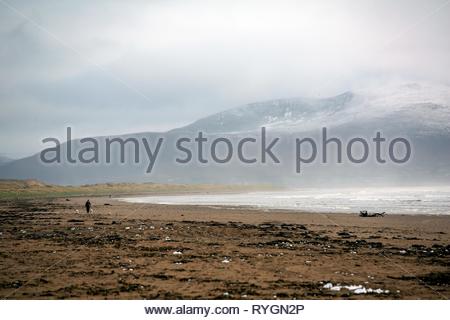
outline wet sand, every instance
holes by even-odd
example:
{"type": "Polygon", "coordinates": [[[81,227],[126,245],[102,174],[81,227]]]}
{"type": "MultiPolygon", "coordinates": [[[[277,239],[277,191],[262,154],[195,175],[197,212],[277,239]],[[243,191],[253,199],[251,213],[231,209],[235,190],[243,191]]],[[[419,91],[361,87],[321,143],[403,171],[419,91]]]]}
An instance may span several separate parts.
{"type": "Polygon", "coordinates": [[[272,210],[271,212],[238,207],[232,208],[130,204],[106,198],[90,198],[95,212],[89,215],[84,212],[84,197],[52,200],[4,201],[0,203],[0,297],[11,299],[284,299],[447,299],[450,295],[450,216],[417,216],[391,215],[381,218],[362,218],[354,214],[326,214],[272,210]]]}

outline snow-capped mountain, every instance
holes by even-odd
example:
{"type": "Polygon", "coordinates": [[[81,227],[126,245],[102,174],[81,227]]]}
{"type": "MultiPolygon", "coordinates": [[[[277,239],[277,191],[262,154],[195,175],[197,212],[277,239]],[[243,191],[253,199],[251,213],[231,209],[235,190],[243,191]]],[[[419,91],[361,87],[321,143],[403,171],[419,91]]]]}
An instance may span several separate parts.
{"type": "Polygon", "coordinates": [[[258,130],[263,126],[277,130],[294,130],[298,132],[305,132],[322,127],[332,128],[352,123],[374,121],[378,119],[395,118],[422,126],[421,130],[433,130],[450,132],[450,87],[437,85],[412,83],[362,90],[350,91],[336,96],[324,99],[303,98],[281,99],[249,104],[203,118],[186,127],[175,130],[190,131],[202,131],[210,133],[234,133],[258,130]]]}

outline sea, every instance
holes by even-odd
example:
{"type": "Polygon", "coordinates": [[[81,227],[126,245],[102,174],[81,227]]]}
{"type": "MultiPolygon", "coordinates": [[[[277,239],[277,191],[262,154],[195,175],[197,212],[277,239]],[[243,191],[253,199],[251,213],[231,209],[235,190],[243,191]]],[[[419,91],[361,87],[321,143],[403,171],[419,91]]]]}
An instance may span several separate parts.
{"type": "Polygon", "coordinates": [[[361,209],[369,212],[386,212],[386,214],[419,214],[450,215],[450,187],[422,187],[404,188],[394,187],[326,189],[317,188],[294,189],[275,191],[212,194],[159,195],[121,198],[119,200],[131,203],[144,203],[174,205],[193,205],[212,206],[239,207],[243,206],[251,208],[271,210],[278,209],[300,211],[321,212],[358,213],[361,209]]]}

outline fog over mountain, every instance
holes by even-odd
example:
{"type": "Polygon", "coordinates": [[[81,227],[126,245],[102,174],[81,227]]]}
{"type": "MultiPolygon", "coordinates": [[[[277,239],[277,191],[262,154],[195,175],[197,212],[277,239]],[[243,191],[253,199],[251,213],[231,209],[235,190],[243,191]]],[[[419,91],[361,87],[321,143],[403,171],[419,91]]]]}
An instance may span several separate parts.
{"type": "Polygon", "coordinates": [[[8,163],[12,161],[14,160],[8,157],[2,156],[0,154],[0,165],[8,163]]]}
{"type": "MultiPolygon", "coordinates": [[[[117,164],[119,158],[118,149],[114,149],[113,161],[110,165],[101,160],[99,164],[42,164],[39,154],[4,164],[0,166],[0,178],[37,179],[50,183],[65,184],[81,184],[107,182],[138,182],[149,181],[173,183],[267,183],[286,186],[318,186],[444,184],[450,180],[450,87],[425,83],[404,83],[400,84],[345,92],[339,95],[323,99],[298,98],[280,99],[253,103],[235,108],[200,119],[192,124],[163,133],[149,132],[120,136],[125,139],[132,137],[139,139],[145,138],[154,146],[158,138],[165,138],[151,175],[146,173],[147,164],[145,150],[140,149],[141,163],[133,163],[134,150],[127,147],[127,164],[117,164]],[[185,158],[184,154],[175,148],[176,140],[181,137],[195,138],[201,130],[209,140],[204,147],[206,157],[211,160],[209,153],[212,139],[225,136],[236,144],[240,138],[255,137],[259,143],[251,144],[245,151],[246,156],[258,159],[256,164],[246,164],[238,161],[235,149],[232,160],[227,164],[191,162],[187,164],[176,163],[175,158],[185,158]],[[397,164],[387,160],[385,164],[376,163],[373,142],[376,132],[380,132],[387,141],[382,147],[380,154],[387,158],[389,140],[400,137],[409,139],[412,149],[411,159],[406,164],[397,164]],[[309,164],[305,164],[300,174],[296,173],[295,138],[312,137],[317,143],[317,160],[309,164]],[[368,161],[360,164],[351,163],[345,155],[345,147],[350,138],[362,137],[370,144],[368,161]],[[268,140],[276,137],[281,138],[274,150],[281,163],[276,163],[269,158],[265,164],[260,161],[260,143],[261,127],[267,127],[268,140]],[[333,143],[327,148],[328,162],[323,164],[322,127],[327,127],[328,138],[337,137],[343,141],[343,163],[337,163],[337,149],[333,143]]],[[[103,160],[105,137],[99,137],[100,156],[103,160]]],[[[75,155],[84,146],[77,140],[72,151],[75,155]]],[[[198,151],[194,142],[184,144],[192,149],[194,156],[198,151]]],[[[223,158],[223,148],[219,148],[218,154],[223,158]]],[[[62,148],[65,153],[68,145],[62,144],[62,148]]],[[[355,146],[355,156],[359,152],[355,146]]]]}

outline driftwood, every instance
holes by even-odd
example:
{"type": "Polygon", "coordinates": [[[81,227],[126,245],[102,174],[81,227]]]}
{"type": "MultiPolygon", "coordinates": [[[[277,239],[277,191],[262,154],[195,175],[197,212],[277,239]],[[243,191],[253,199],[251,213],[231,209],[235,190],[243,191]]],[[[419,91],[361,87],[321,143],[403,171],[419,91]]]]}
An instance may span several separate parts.
{"type": "Polygon", "coordinates": [[[384,216],[386,212],[382,212],[368,213],[365,209],[364,211],[360,211],[360,212],[359,216],[362,217],[384,217],[384,216]]]}

